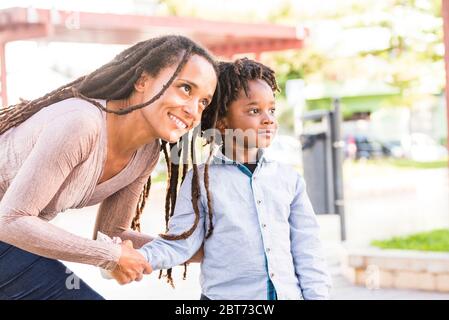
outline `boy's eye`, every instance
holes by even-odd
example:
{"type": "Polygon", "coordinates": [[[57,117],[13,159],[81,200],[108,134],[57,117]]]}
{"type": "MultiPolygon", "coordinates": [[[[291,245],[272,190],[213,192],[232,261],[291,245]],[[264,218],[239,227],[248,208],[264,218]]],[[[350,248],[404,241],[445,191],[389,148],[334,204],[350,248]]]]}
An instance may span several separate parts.
{"type": "Polygon", "coordinates": [[[276,108],[271,108],[270,110],[271,114],[275,114],[276,108]]]}
{"type": "Polygon", "coordinates": [[[191,90],[192,90],[191,86],[187,84],[183,84],[182,86],[181,84],[181,88],[185,93],[190,94],[191,90]]]}
{"type": "Polygon", "coordinates": [[[250,110],[249,113],[252,114],[256,114],[260,111],[256,108],[254,108],[250,110]]]}

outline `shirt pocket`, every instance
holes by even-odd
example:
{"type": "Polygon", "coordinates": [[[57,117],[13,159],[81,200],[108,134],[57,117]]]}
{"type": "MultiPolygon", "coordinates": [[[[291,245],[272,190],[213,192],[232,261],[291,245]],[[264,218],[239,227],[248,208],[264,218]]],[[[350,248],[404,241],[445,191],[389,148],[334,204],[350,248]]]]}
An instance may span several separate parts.
{"type": "Polygon", "coordinates": [[[290,208],[290,202],[288,202],[288,199],[282,198],[280,199],[273,199],[270,204],[268,210],[270,210],[269,215],[275,224],[289,224],[290,208]]]}

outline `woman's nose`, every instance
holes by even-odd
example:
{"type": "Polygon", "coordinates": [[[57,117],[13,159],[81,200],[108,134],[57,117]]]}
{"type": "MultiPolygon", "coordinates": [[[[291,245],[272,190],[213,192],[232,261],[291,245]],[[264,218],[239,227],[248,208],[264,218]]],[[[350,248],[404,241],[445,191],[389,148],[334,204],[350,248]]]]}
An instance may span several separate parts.
{"type": "Polygon", "coordinates": [[[192,100],[185,104],[183,108],[183,111],[191,117],[191,118],[196,119],[200,117],[200,111],[198,99],[192,99],[192,100]]]}

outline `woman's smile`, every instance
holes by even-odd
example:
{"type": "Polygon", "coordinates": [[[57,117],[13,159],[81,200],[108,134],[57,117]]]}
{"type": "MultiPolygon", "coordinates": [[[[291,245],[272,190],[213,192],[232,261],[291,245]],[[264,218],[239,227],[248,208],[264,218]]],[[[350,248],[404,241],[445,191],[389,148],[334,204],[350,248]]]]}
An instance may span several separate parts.
{"type": "Polygon", "coordinates": [[[182,129],[187,129],[189,126],[186,121],[185,121],[178,117],[174,115],[169,112],[168,115],[168,116],[177,127],[177,128],[182,129]]]}

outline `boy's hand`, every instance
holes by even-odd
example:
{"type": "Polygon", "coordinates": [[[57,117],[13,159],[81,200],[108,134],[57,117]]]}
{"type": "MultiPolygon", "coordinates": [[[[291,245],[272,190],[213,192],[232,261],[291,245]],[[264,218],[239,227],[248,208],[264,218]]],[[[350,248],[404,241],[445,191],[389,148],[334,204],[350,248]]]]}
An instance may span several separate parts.
{"type": "Polygon", "coordinates": [[[126,240],[121,243],[122,253],[116,268],[112,270],[111,275],[119,284],[123,285],[129,283],[133,281],[140,281],[144,274],[149,274],[153,271],[151,266],[138,251],[134,249],[131,240],[126,240]]]}

